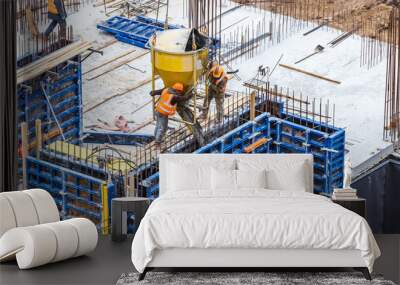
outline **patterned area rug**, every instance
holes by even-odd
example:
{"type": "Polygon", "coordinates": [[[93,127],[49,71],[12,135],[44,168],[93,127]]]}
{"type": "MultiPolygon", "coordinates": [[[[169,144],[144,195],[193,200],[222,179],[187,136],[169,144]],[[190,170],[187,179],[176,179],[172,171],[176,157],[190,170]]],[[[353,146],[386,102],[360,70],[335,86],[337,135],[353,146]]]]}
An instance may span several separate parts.
{"type": "Polygon", "coordinates": [[[315,284],[322,285],[356,285],[360,284],[377,285],[396,285],[393,282],[385,280],[380,276],[373,275],[373,281],[366,280],[360,272],[320,272],[316,273],[310,272],[281,272],[277,273],[273,272],[199,272],[148,272],[144,280],[138,281],[139,273],[133,273],[123,274],[117,282],[117,285],[136,285],[155,284],[160,285],[167,284],[178,285],[192,284],[235,285],[256,284],[279,285],[315,284]]]}

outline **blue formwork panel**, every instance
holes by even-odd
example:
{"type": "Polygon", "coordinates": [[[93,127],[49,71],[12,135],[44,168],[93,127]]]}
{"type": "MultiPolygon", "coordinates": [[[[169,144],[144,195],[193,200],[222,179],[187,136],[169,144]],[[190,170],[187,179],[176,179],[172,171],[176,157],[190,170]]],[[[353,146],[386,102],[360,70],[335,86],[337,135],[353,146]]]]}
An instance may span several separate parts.
{"type": "Polygon", "coordinates": [[[99,230],[108,230],[110,216],[104,216],[103,208],[105,203],[107,203],[107,209],[110,209],[110,201],[115,195],[112,184],[108,184],[103,180],[97,179],[63,167],[33,157],[27,156],[27,178],[29,188],[40,188],[49,192],[54,199],[59,209],[61,218],[64,219],[71,217],[85,217],[91,219],[96,225],[99,230]],[[103,201],[104,187],[107,189],[107,202],[103,201]]]}
{"type": "Polygon", "coordinates": [[[42,133],[47,139],[43,140],[44,145],[62,137],[57,125],[55,117],[59,123],[63,132],[65,138],[71,141],[78,141],[82,128],[82,90],[81,69],[80,56],[76,56],[52,69],[36,78],[22,83],[17,86],[17,107],[18,113],[17,117],[19,130],[18,134],[19,144],[21,141],[20,124],[25,121],[28,126],[28,145],[34,145],[36,138],[35,120],[41,119],[42,133]],[[47,94],[55,114],[54,116],[44,94],[47,94]]]}
{"type": "MultiPolygon", "coordinates": [[[[269,113],[264,113],[256,118],[254,121],[250,121],[231,131],[207,145],[202,147],[194,152],[196,153],[243,153],[245,148],[261,138],[270,138],[269,119],[269,113]]],[[[268,142],[261,147],[263,150],[265,147],[266,151],[269,148],[270,142],[268,142]]]]}
{"type": "MultiPolygon", "coordinates": [[[[342,187],[344,163],[345,137],[344,130],[330,126],[322,125],[307,119],[301,118],[302,125],[299,124],[300,121],[286,115],[285,119],[272,116],[268,113],[263,113],[253,121],[249,121],[210,143],[202,147],[194,152],[198,154],[209,153],[243,153],[246,147],[262,138],[269,139],[266,143],[255,149],[252,153],[309,153],[313,155],[314,159],[314,192],[320,194],[329,196],[335,187],[342,187]]],[[[155,173],[142,181],[142,185],[146,190],[147,197],[153,198],[157,197],[159,188],[158,184],[159,174],[155,173]]]]}
{"type": "MultiPolygon", "coordinates": [[[[132,19],[127,18],[119,16],[114,16],[109,19],[99,24],[97,24],[97,28],[105,32],[113,34],[117,40],[136,46],[143,48],[148,48],[147,44],[151,36],[158,31],[164,31],[164,22],[143,16],[138,16],[132,19]]],[[[168,29],[174,29],[181,28],[184,26],[172,25],[168,24],[168,29]]]]}
{"type": "MultiPolygon", "coordinates": [[[[41,160],[52,163],[52,164],[69,169],[94,178],[95,179],[106,180],[110,179],[112,185],[114,185],[113,192],[113,197],[121,196],[124,191],[124,187],[127,177],[120,172],[111,171],[111,170],[97,162],[88,160],[83,158],[81,160],[81,153],[76,152],[76,157],[73,152],[69,155],[59,150],[52,148],[44,147],[40,152],[40,156],[41,160]]],[[[79,149],[84,150],[84,146],[79,149]]]]}

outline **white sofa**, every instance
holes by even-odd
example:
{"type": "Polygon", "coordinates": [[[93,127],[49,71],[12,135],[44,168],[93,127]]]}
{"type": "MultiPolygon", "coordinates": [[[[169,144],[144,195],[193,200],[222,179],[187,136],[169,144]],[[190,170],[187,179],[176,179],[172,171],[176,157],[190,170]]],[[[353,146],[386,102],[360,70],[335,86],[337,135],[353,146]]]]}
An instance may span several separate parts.
{"type": "Polygon", "coordinates": [[[60,221],[58,210],[56,204],[51,196],[47,191],[40,189],[31,189],[22,191],[6,192],[0,193],[0,262],[16,259],[20,269],[27,269],[62,260],[86,254],[94,250],[97,244],[98,239],[98,235],[96,227],[90,220],[83,218],[76,218],[60,221]]]}

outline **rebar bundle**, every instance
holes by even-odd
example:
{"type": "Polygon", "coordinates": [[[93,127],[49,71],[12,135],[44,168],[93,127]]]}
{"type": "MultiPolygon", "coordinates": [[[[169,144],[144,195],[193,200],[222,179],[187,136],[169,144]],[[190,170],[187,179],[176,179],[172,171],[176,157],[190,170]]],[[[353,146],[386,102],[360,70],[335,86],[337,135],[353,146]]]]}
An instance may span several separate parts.
{"type": "Polygon", "coordinates": [[[237,28],[232,32],[227,33],[223,35],[221,49],[222,53],[220,56],[222,61],[226,64],[236,60],[240,58],[246,60],[255,56],[260,52],[265,50],[267,46],[266,43],[267,39],[271,37],[271,30],[272,22],[267,22],[265,17],[257,22],[252,21],[249,25],[243,25],[237,28]]]}
{"type": "Polygon", "coordinates": [[[391,12],[389,25],[388,40],[387,71],[384,117],[384,139],[389,139],[393,142],[395,147],[398,148],[400,139],[400,8],[396,8],[391,12]]]}

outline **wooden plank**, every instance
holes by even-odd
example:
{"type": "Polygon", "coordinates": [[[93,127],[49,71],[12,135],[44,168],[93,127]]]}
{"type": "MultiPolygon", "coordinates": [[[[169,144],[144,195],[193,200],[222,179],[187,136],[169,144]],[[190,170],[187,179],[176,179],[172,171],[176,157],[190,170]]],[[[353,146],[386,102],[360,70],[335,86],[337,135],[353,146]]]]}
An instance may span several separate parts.
{"type": "Polygon", "coordinates": [[[100,77],[126,64],[143,56],[149,53],[150,52],[145,52],[135,57],[124,60],[123,61],[116,64],[104,71],[98,74],[88,78],[86,79],[90,81],[100,77]]]}
{"type": "Polygon", "coordinates": [[[250,98],[250,119],[252,122],[255,118],[255,101],[256,93],[254,90],[252,93],[251,91],[250,98]]]}
{"type": "Polygon", "coordinates": [[[145,103],[136,109],[132,112],[130,113],[133,114],[137,112],[142,109],[148,105],[152,104],[152,102],[154,101],[150,100],[149,101],[145,103]]]}
{"type": "Polygon", "coordinates": [[[317,74],[313,73],[300,69],[283,64],[279,64],[279,66],[301,73],[317,78],[330,82],[337,84],[341,84],[341,82],[336,80],[331,79],[317,74]]]}
{"type": "Polygon", "coordinates": [[[79,40],[46,56],[39,59],[30,64],[18,69],[17,72],[17,84],[23,83],[25,81],[35,78],[58,65],[82,53],[93,46],[90,43],[85,41],[79,40]]]}
{"type": "Polygon", "coordinates": [[[114,38],[112,39],[109,41],[108,41],[102,45],[97,47],[96,46],[96,50],[100,50],[99,51],[104,49],[118,42],[118,40],[114,38]]]}
{"type": "MultiPolygon", "coordinates": [[[[143,80],[131,87],[121,93],[118,93],[111,96],[92,106],[87,108],[84,112],[85,113],[90,111],[107,102],[114,98],[122,96],[144,85],[150,82],[151,82],[152,78],[150,76],[150,78],[143,80]]],[[[157,79],[159,78],[157,75],[157,79]]]]}
{"type": "Polygon", "coordinates": [[[40,159],[40,152],[42,148],[42,134],[41,125],[41,121],[40,119],[36,119],[35,122],[36,140],[36,146],[35,144],[36,152],[36,158],[39,159],[40,159]]]}
{"type": "Polygon", "coordinates": [[[260,139],[246,147],[245,149],[244,147],[244,152],[246,153],[250,153],[254,151],[254,150],[268,142],[271,139],[266,138],[262,138],[260,139]]]}
{"type": "Polygon", "coordinates": [[[132,53],[136,51],[137,50],[132,50],[125,52],[106,61],[101,64],[100,64],[85,72],[82,74],[84,75],[88,73],[98,69],[116,60],[126,56],[127,55],[132,53]]]}
{"type": "Polygon", "coordinates": [[[32,10],[28,8],[28,9],[25,10],[27,22],[28,22],[28,26],[31,33],[34,37],[37,37],[39,35],[39,31],[33,17],[32,10]]]}
{"type": "Polygon", "coordinates": [[[42,66],[46,66],[50,65],[50,62],[55,61],[55,60],[59,62],[60,62],[59,58],[64,56],[65,58],[66,54],[74,53],[74,51],[79,49],[83,46],[84,47],[91,45],[90,44],[86,42],[78,41],[56,51],[46,56],[39,59],[32,63],[17,70],[17,76],[20,76],[22,74],[31,72],[35,70],[39,67],[42,66]]]}

